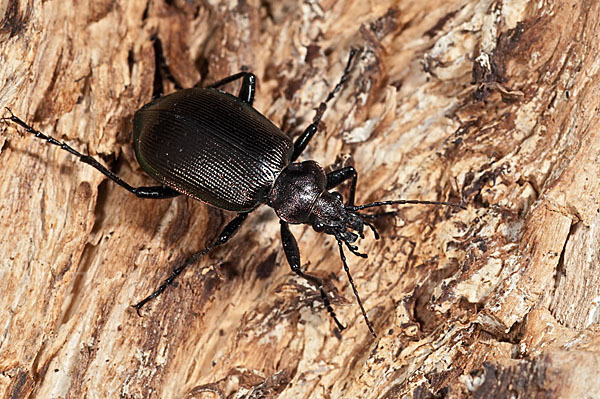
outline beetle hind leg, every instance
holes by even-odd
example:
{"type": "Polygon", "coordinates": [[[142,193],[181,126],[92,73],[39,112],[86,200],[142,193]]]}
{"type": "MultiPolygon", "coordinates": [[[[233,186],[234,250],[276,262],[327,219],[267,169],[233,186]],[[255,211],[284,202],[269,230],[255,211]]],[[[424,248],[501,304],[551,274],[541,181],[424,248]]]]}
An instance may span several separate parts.
{"type": "MultiPolygon", "coordinates": [[[[165,57],[161,41],[155,33],[152,38],[155,55],[155,72],[153,92],[152,98],[155,99],[163,96],[164,92],[163,85],[163,76],[174,84],[175,90],[180,90],[184,88],[175,78],[172,74],[165,57]]],[[[256,79],[255,75],[249,72],[242,71],[236,74],[229,76],[214,83],[205,88],[219,88],[238,79],[242,79],[242,82],[238,97],[241,101],[250,105],[253,104],[256,88],[256,79]]],[[[200,81],[193,87],[200,87],[200,81]]]]}
{"type": "Polygon", "coordinates": [[[226,225],[220,233],[218,237],[213,244],[189,256],[182,264],[175,268],[169,277],[151,294],[136,304],[132,305],[141,317],[140,310],[144,305],[164,292],[167,287],[172,284],[177,277],[189,266],[193,264],[212,250],[218,246],[225,244],[239,229],[246,219],[249,213],[241,213],[226,225]]]}
{"type": "Polygon", "coordinates": [[[161,41],[157,34],[151,36],[155,57],[155,72],[153,84],[153,89],[152,100],[164,96],[163,77],[172,82],[176,90],[181,90],[183,87],[175,78],[172,74],[165,57],[161,41]]]}
{"type": "Polygon", "coordinates": [[[63,150],[77,157],[80,162],[87,164],[94,168],[123,188],[141,198],[160,199],[175,197],[181,194],[173,189],[163,186],[134,187],[127,183],[114,173],[107,168],[94,158],[89,155],[83,154],[67,144],[58,140],[51,136],[47,135],[40,131],[35,129],[13,114],[9,108],[5,108],[11,116],[0,118],[0,121],[10,121],[20,126],[37,138],[44,140],[48,143],[58,146],[63,150]]]}

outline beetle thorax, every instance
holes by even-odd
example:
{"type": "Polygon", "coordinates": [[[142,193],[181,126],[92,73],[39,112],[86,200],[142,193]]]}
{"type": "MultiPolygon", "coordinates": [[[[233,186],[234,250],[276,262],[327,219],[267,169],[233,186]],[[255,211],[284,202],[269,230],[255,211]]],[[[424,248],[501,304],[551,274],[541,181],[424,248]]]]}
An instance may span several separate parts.
{"type": "Polygon", "coordinates": [[[267,204],[273,208],[279,217],[286,222],[294,224],[306,223],[318,199],[326,189],[327,179],[326,175],[322,167],[317,163],[313,161],[306,161],[291,164],[281,172],[269,194],[267,204]]]}
{"type": "Polygon", "coordinates": [[[362,235],[364,225],[360,217],[356,214],[347,210],[339,193],[326,191],[327,187],[327,177],[322,167],[314,161],[307,161],[299,163],[293,163],[281,172],[269,194],[267,204],[275,210],[280,219],[292,224],[310,224],[316,231],[334,235],[349,242],[353,242],[357,239],[357,235],[348,230],[353,230],[362,235]]]}

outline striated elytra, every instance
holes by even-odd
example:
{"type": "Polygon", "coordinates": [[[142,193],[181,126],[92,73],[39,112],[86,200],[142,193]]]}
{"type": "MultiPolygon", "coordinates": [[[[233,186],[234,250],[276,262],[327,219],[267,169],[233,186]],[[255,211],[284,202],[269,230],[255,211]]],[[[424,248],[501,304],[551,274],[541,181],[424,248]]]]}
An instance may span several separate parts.
{"type": "Polygon", "coordinates": [[[194,198],[223,209],[239,212],[249,212],[265,200],[278,175],[291,162],[293,143],[283,132],[246,102],[225,92],[214,89],[192,88],[182,90],[160,98],[146,105],[136,112],[134,118],[134,142],[137,159],[144,170],[162,184],[194,198]]]}
{"type": "Polygon", "coordinates": [[[184,89],[156,99],[142,107],[134,114],[133,132],[136,157],[142,168],[161,185],[146,187],[132,187],[93,158],[78,151],[66,144],[35,129],[13,114],[0,120],[16,123],[37,137],[62,148],[99,171],[122,187],[141,198],[162,199],[184,194],[218,208],[237,212],[237,216],[227,224],[212,244],[190,256],[183,264],[179,265],[157,290],[134,306],[139,313],[142,306],[162,293],[186,267],[194,263],[214,248],[227,242],[245,221],[249,213],[262,203],[272,207],[280,219],[281,239],[285,254],[292,271],[318,288],[324,304],[340,331],[346,328],[338,321],[320,278],[303,272],[297,243],[289,228],[289,224],[308,224],[317,231],[333,236],[337,242],[342,263],[370,333],[375,334],[361,301],[347,265],[344,247],[357,256],[366,258],[353,243],[364,236],[365,225],[378,238],[377,229],[369,222],[381,214],[360,213],[363,209],[395,204],[420,203],[459,206],[463,205],[448,202],[409,200],[390,200],[361,205],[354,204],[358,172],[352,167],[345,167],[328,173],[315,161],[296,162],[316,132],[328,103],[342,86],[348,76],[356,50],[352,50],[341,79],[318,108],[313,121],[294,142],[276,126],[252,107],[256,83],[255,75],[248,72],[241,72],[219,81],[208,87],[184,89]],[[237,97],[218,89],[226,84],[240,79],[242,83],[237,97]],[[340,193],[330,190],[350,179],[350,192],[346,202],[340,193]]]}

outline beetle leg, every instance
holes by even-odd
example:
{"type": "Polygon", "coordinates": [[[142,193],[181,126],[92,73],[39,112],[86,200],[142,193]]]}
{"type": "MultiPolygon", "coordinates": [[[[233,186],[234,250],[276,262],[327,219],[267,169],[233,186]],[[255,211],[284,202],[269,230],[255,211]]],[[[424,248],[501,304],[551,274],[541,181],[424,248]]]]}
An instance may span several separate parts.
{"type": "Polygon", "coordinates": [[[133,193],[139,198],[154,199],[164,199],[171,198],[176,196],[181,195],[181,193],[169,187],[163,186],[150,186],[146,187],[136,187],[131,190],[127,190],[133,193]]]}
{"type": "Polygon", "coordinates": [[[339,91],[346,80],[350,72],[352,60],[354,57],[357,51],[356,49],[351,49],[347,63],[342,76],[334,88],[328,95],[325,101],[321,103],[317,109],[317,111],[312,123],[308,126],[299,138],[294,142],[294,150],[291,161],[295,162],[302,153],[318,129],[319,123],[323,115],[327,108],[327,104],[335,95],[339,91]]]}
{"type": "Polygon", "coordinates": [[[151,39],[153,43],[153,47],[155,55],[155,71],[152,100],[163,96],[164,92],[163,81],[163,76],[173,83],[176,90],[180,90],[184,87],[175,79],[170,70],[163,52],[162,43],[157,34],[154,34],[151,39]]]}
{"type": "Polygon", "coordinates": [[[289,224],[281,220],[280,219],[281,231],[281,235],[282,243],[287,260],[293,272],[306,280],[316,286],[319,290],[325,306],[328,312],[336,324],[339,330],[343,330],[346,328],[339,321],[323,288],[323,281],[317,277],[303,273],[301,269],[300,255],[298,246],[295,238],[289,229],[289,224]]]}
{"type": "MultiPolygon", "coordinates": [[[[343,251],[343,244],[341,239],[336,236],[336,238],[338,245],[341,259],[342,259],[343,266],[348,278],[363,315],[363,317],[371,334],[376,337],[374,330],[364,308],[356,287],[352,278],[349,268],[347,264],[345,255],[343,251]]],[[[345,244],[348,245],[348,243],[345,244]]]]}
{"type": "Polygon", "coordinates": [[[352,180],[351,182],[350,193],[347,205],[353,206],[355,199],[355,194],[357,182],[357,173],[354,167],[350,166],[341,169],[335,170],[327,174],[327,184],[326,188],[328,191],[337,186],[343,182],[351,178],[352,180]]]}
{"type": "Polygon", "coordinates": [[[206,87],[215,89],[223,86],[234,81],[239,79],[243,79],[238,97],[242,102],[252,105],[254,100],[256,84],[256,79],[255,75],[249,72],[239,72],[239,73],[229,76],[210,85],[206,87]]]}
{"type": "Polygon", "coordinates": [[[251,73],[247,73],[243,78],[242,83],[238,97],[240,100],[246,103],[251,106],[253,105],[256,87],[256,79],[255,75],[251,73]]]}
{"type": "MultiPolygon", "coordinates": [[[[155,75],[153,93],[153,99],[164,96],[161,71],[167,79],[173,83],[176,90],[181,90],[183,87],[174,77],[171,72],[166,61],[161,42],[157,35],[153,35],[152,40],[155,53],[155,75]]],[[[254,100],[256,84],[256,79],[255,75],[249,72],[241,72],[236,74],[232,75],[214,83],[206,88],[218,88],[236,80],[243,78],[241,87],[238,96],[240,100],[252,106],[254,100]]],[[[194,86],[199,88],[200,81],[194,86]]]]}
{"type": "Polygon", "coordinates": [[[29,133],[40,139],[44,140],[49,143],[55,145],[77,157],[82,162],[91,166],[112,180],[120,186],[139,197],[144,198],[160,199],[173,197],[182,194],[172,189],[164,186],[136,187],[131,186],[91,156],[82,154],[64,142],[62,142],[33,128],[12,113],[10,109],[6,108],[11,116],[4,118],[0,118],[0,121],[10,121],[24,128],[29,133]]]}
{"type": "Polygon", "coordinates": [[[309,142],[317,131],[317,124],[311,123],[305,130],[299,138],[295,141],[294,146],[294,151],[292,157],[291,162],[295,162],[299,156],[300,156],[307,146],[309,142]]]}
{"type": "Polygon", "coordinates": [[[175,268],[170,276],[151,294],[133,306],[141,317],[140,310],[146,303],[160,295],[188,266],[194,263],[209,252],[216,247],[226,243],[239,229],[247,217],[249,213],[241,213],[227,224],[213,244],[193,254],[186,259],[183,264],[175,268]]]}

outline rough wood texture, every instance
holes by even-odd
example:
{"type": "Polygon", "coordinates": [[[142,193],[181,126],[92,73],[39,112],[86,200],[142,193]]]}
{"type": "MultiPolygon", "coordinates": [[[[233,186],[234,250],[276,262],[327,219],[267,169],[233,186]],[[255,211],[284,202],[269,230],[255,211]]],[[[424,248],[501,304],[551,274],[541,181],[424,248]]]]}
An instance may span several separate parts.
{"type": "Polygon", "coordinates": [[[136,199],[69,155],[4,124],[0,129],[0,292],[0,396],[47,398],[115,397],[134,398],[455,398],[600,397],[600,247],[600,116],[599,1],[485,1],[471,0],[271,2],[254,0],[224,2],[124,0],[85,2],[6,0],[0,6],[0,103],[45,132],[96,156],[134,185],[153,184],[139,169],[132,152],[130,132],[133,112],[151,98],[155,76],[155,57],[151,37],[158,34],[173,75],[186,86],[216,80],[247,66],[260,78],[255,107],[294,136],[313,119],[314,109],[341,74],[350,46],[364,49],[346,85],[325,116],[324,127],[304,155],[327,165],[352,161],[359,171],[358,202],[395,198],[466,200],[468,210],[421,206],[400,207],[397,218],[380,219],[381,241],[368,237],[359,243],[368,260],[350,257],[350,268],[379,338],[369,336],[344,274],[334,240],[301,226],[294,228],[307,270],[330,279],[336,312],[349,327],[338,339],[316,291],[291,273],[282,252],[276,220],[270,209],[260,208],[231,242],[187,271],[176,286],[146,307],[141,318],[128,306],[151,292],[185,256],[209,242],[232,215],[184,198],[157,201],[136,199]]]}

